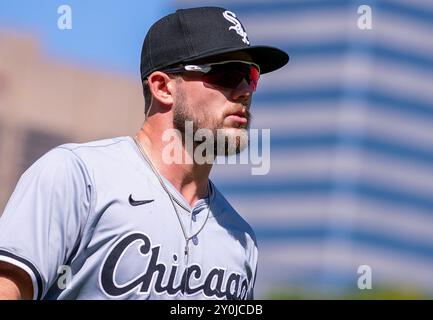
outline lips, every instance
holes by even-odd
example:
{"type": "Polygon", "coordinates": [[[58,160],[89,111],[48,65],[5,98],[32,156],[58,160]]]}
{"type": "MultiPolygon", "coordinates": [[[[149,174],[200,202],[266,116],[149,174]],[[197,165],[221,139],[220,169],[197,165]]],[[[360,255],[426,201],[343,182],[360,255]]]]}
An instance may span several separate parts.
{"type": "Polygon", "coordinates": [[[238,106],[233,109],[226,115],[226,119],[230,126],[237,127],[243,127],[247,126],[249,120],[249,114],[248,109],[244,106],[238,106]]]}
{"type": "Polygon", "coordinates": [[[234,114],[232,114],[226,117],[226,118],[230,120],[231,121],[236,122],[242,125],[246,124],[248,123],[248,119],[245,117],[240,115],[234,114]]]}

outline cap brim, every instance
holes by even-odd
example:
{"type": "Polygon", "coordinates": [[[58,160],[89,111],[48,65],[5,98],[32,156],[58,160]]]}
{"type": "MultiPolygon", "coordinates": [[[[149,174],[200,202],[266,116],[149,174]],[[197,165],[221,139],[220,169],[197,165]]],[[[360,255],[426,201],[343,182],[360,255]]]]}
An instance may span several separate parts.
{"type": "Polygon", "coordinates": [[[251,47],[235,48],[220,49],[213,51],[207,52],[189,59],[183,61],[185,62],[197,60],[229,53],[242,52],[248,53],[251,57],[253,62],[260,66],[261,74],[269,73],[278,69],[282,67],[288,63],[289,59],[289,55],[284,51],[274,47],[266,46],[249,46],[251,47]]]}
{"type": "Polygon", "coordinates": [[[279,69],[287,64],[289,60],[289,55],[284,51],[274,47],[264,46],[254,46],[241,50],[250,54],[252,58],[253,62],[257,63],[260,67],[261,73],[262,74],[268,73],[279,69]]]}

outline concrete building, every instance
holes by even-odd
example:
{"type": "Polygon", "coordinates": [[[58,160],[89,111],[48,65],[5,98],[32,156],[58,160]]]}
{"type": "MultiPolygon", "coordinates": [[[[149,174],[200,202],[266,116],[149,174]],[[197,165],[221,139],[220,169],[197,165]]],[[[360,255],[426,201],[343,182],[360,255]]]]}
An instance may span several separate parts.
{"type": "Polygon", "coordinates": [[[0,207],[2,211],[20,175],[37,159],[51,148],[60,144],[70,142],[81,142],[121,135],[130,135],[135,133],[144,119],[142,93],[138,70],[136,78],[81,66],[68,61],[57,61],[45,55],[43,49],[35,39],[27,35],[3,31],[0,35],[0,152],[1,156],[0,167],[0,207]]]}

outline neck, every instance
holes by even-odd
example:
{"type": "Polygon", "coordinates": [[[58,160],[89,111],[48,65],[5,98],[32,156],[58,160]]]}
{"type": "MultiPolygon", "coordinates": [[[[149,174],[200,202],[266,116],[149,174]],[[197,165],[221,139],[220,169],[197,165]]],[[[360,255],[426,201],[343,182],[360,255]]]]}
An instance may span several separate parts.
{"type": "Polygon", "coordinates": [[[185,157],[186,153],[184,144],[180,141],[165,141],[162,140],[163,130],[159,130],[153,126],[145,123],[136,136],[139,142],[154,166],[162,176],[168,180],[184,197],[192,208],[196,201],[208,196],[208,179],[212,168],[212,164],[198,164],[193,161],[185,161],[185,157]],[[167,159],[163,159],[164,149],[171,150],[175,146],[182,146],[182,157],[183,161],[177,161],[178,163],[170,163],[167,159]]]}

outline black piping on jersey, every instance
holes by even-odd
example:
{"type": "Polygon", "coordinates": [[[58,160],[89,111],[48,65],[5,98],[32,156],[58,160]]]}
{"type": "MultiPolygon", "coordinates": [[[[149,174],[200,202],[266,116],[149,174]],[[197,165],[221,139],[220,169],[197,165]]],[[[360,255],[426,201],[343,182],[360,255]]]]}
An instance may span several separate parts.
{"type": "Polygon", "coordinates": [[[24,264],[31,269],[36,278],[38,288],[36,288],[37,292],[38,292],[37,296],[37,300],[41,300],[42,292],[42,278],[39,272],[35,266],[32,263],[25,259],[14,254],[4,250],[0,250],[0,256],[3,256],[11,258],[15,260],[24,264]]]}

